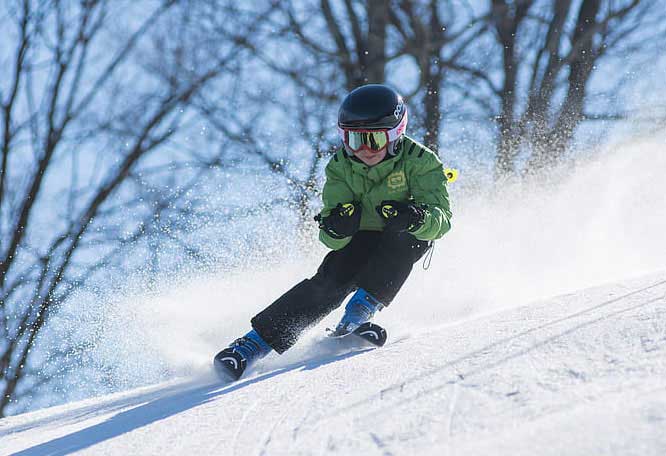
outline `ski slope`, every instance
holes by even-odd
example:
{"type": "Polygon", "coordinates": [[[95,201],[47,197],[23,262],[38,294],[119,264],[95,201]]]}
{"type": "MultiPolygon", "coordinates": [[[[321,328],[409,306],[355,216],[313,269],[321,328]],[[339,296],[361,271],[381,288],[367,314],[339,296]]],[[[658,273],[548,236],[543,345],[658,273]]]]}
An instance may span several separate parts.
{"type": "Polygon", "coordinates": [[[418,455],[666,455],[666,271],[620,281],[441,326],[433,326],[423,331],[394,335],[383,349],[348,350],[311,336],[293,355],[273,356],[238,383],[224,386],[206,373],[163,384],[6,418],[0,422],[0,454],[26,455],[107,454],[307,455],[311,454],[418,455]]]}
{"type": "MultiPolygon", "coordinates": [[[[666,138],[660,137],[617,145],[561,173],[553,173],[549,184],[503,183],[499,191],[465,190],[468,174],[452,187],[455,228],[438,243],[428,272],[417,266],[397,298],[376,320],[389,330],[389,343],[380,350],[352,350],[323,341],[324,328],[335,324],[341,312],[334,312],[284,356],[271,355],[234,385],[222,386],[210,374],[211,355],[249,329],[249,319],[291,286],[314,272],[326,250],[319,245],[303,250],[290,243],[288,232],[278,252],[269,252],[249,269],[173,278],[149,291],[87,304],[94,320],[86,320],[86,312],[71,315],[83,337],[90,332],[92,370],[101,367],[104,380],[118,393],[0,419],[0,455],[129,454],[297,455],[319,454],[436,455],[666,455],[666,220],[666,154],[662,153],[666,138]]],[[[61,400],[99,395],[95,377],[78,371],[61,400]]]]}

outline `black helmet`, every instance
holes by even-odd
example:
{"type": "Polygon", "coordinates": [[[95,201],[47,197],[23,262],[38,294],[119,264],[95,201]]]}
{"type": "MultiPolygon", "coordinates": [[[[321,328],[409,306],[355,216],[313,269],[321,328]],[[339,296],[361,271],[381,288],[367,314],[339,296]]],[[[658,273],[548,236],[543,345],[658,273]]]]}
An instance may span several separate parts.
{"type": "Polygon", "coordinates": [[[338,117],[338,127],[345,128],[392,129],[399,125],[406,115],[406,107],[402,98],[396,91],[386,85],[378,84],[368,84],[355,89],[346,96],[339,110],[338,117]]]}
{"type": "Polygon", "coordinates": [[[345,130],[365,129],[389,130],[386,134],[389,141],[388,146],[388,154],[394,155],[396,145],[401,138],[406,128],[407,122],[407,108],[401,96],[394,90],[386,85],[378,84],[369,84],[357,88],[350,92],[343,101],[338,113],[338,126],[347,153],[351,156],[353,152],[345,140],[345,130]]]}

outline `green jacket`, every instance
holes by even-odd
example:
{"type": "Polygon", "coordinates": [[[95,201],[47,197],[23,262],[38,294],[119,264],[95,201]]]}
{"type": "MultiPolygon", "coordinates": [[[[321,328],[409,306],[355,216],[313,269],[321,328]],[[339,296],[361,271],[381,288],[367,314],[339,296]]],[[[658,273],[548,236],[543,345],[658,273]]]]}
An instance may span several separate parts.
{"type": "MultiPolygon", "coordinates": [[[[347,156],[343,148],[336,152],[326,168],[326,180],[323,190],[323,202],[322,217],[328,216],[337,203],[361,202],[362,212],[360,230],[383,231],[384,222],[375,209],[383,200],[412,201],[426,206],[425,224],[412,234],[419,240],[433,240],[441,237],[452,228],[450,220],[452,216],[447,189],[447,181],[441,161],[432,151],[408,137],[404,136],[395,156],[386,159],[375,166],[369,167],[360,161],[347,156]]],[[[320,229],[319,239],[329,248],[337,250],[348,244],[352,237],[334,239],[320,229]]]]}

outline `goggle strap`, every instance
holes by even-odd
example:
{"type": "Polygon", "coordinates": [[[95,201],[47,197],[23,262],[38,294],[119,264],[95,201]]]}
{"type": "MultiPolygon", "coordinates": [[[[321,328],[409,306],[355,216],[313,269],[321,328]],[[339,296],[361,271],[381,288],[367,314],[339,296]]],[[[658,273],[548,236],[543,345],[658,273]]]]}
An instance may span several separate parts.
{"type": "Polygon", "coordinates": [[[406,111],[403,117],[403,118],[399,124],[394,128],[389,130],[388,133],[388,137],[390,142],[397,140],[404,132],[406,128],[407,122],[407,113],[406,111]]]}

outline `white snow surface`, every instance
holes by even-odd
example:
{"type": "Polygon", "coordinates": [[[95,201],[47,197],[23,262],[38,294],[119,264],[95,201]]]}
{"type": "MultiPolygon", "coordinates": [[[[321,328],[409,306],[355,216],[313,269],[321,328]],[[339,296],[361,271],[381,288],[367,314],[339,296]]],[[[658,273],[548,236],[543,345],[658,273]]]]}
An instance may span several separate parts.
{"type": "MultiPolygon", "coordinates": [[[[652,138],[612,147],[600,153],[598,159],[572,167],[544,188],[521,183],[503,185],[501,194],[457,194],[466,181],[463,169],[460,187],[451,186],[454,210],[453,230],[437,243],[431,268],[424,272],[419,264],[394,302],[376,318],[389,330],[389,342],[382,349],[354,349],[337,346],[324,338],[324,327],[334,325],[341,313],[333,313],[282,356],[273,354],[252,368],[240,382],[224,386],[212,376],[210,361],[215,352],[249,329],[249,318],[315,269],[326,251],[321,246],[306,255],[295,252],[279,262],[221,277],[202,276],[174,282],[156,292],[130,296],[97,307],[103,326],[94,355],[119,390],[144,383],[151,386],[0,419],[0,455],[130,454],[253,455],[613,455],[666,455],[666,192],[664,138],[652,138]]],[[[84,378],[69,385],[73,396],[91,394],[84,378]]]]}
{"type": "Polygon", "coordinates": [[[305,454],[426,455],[535,455],[666,455],[666,273],[657,273],[563,295],[516,308],[414,332],[394,335],[382,349],[352,349],[335,346],[320,336],[310,338],[295,355],[273,356],[236,384],[222,385],[209,374],[7,418],[0,422],[0,454],[31,455],[100,454],[295,455],[305,454]]]}

